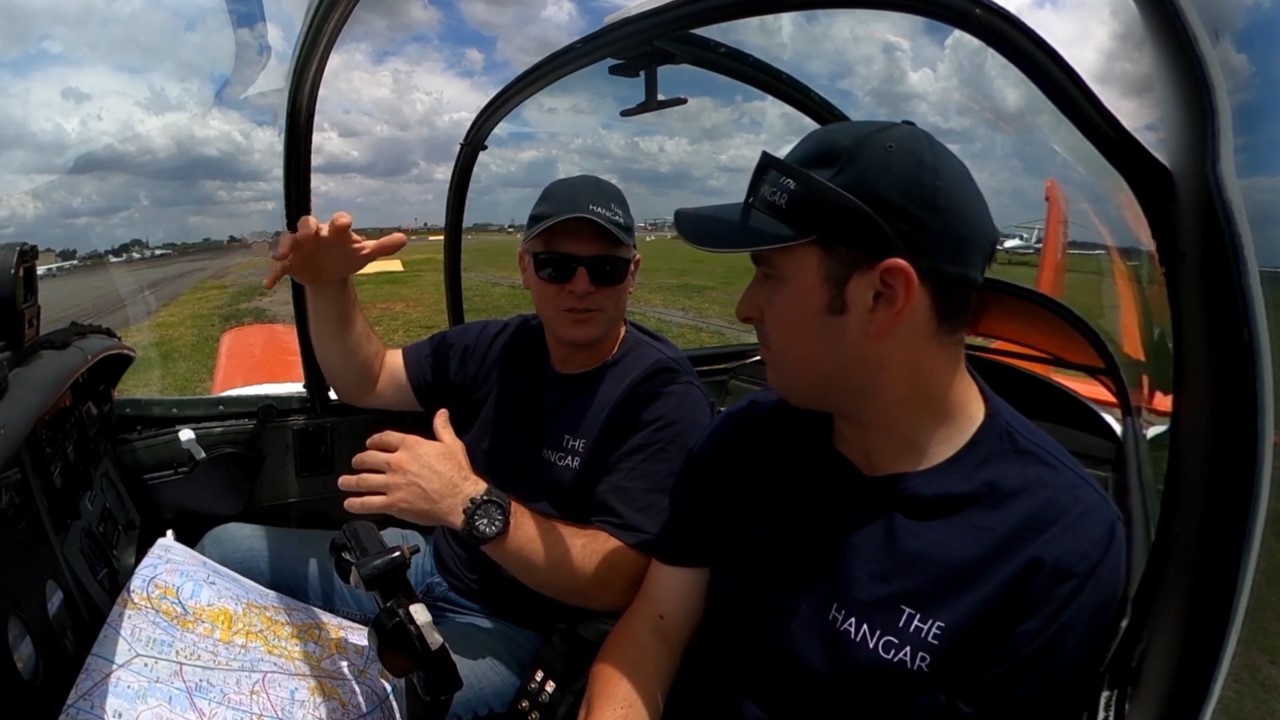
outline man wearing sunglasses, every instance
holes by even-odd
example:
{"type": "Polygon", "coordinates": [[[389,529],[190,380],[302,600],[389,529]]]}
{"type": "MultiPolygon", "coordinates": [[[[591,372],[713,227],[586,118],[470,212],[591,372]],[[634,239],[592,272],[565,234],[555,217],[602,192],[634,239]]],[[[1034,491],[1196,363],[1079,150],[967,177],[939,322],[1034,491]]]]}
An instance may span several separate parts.
{"type": "Polygon", "coordinates": [[[1109,497],[1067,452],[972,374],[965,360],[965,329],[999,236],[983,195],[962,161],[914,123],[840,122],[811,132],[783,160],[763,153],[743,203],[675,211],[675,226],[686,242],[710,252],[749,252],[756,269],[738,304],[739,319],[756,327],[770,388],[723,412],[691,454],[674,491],[668,523],[639,595],[607,639],[590,674],[584,720],[866,717],[902,719],[1079,718],[1097,699],[1089,695],[1123,609],[1128,564],[1121,516],[1109,497]]]}
{"type": "MultiPolygon", "coordinates": [[[[305,286],[312,335],[321,367],[340,398],[353,405],[391,410],[436,410],[433,439],[389,431],[374,434],[338,482],[350,513],[391,515],[410,525],[383,532],[389,545],[418,544],[409,574],[453,653],[465,686],[452,702],[450,718],[467,718],[502,711],[552,628],[597,614],[614,615],[629,602],[641,581],[667,507],[669,488],[686,453],[712,417],[712,405],[693,369],[673,343],[625,317],[639,264],[633,219],[622,191],[602,178],[585,175],[557,180],[544,189],[529,216],[517,263],[536,312],[502,320],[479,320],[451,328],[403,348],[387,349],[375,335],[358,304],[351,276],[371,260],[397,252],[408,240],[399,234],[369,241],[351,233],[351,217],[338,213],[327,226],[305,217],[282,242],[266,286],[288,274],[305,286]]],[[[211,530],[196,549],[259,583],[337,614],[368,623],[376,610],[371,596],[344,584],[332,570],[328,545],[334,532],[230,524],[211,530]]]]}

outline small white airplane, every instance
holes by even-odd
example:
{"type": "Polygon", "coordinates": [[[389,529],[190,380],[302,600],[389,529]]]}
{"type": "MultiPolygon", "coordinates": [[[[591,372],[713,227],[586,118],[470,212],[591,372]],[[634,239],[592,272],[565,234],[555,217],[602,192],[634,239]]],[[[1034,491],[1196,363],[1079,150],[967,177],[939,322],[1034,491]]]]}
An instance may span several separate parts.
{"type": "Polygon", "coordinates": [[[1043,247],[1043,234],[1039,228],[1034,228],[1030,237],[1024,232],[1001,233],[997,248],[1003,251],[1013,253],[1038,253],[1043,247]]]}
{"type": "Polygon", "coordinates": [[[78,260],[59,262],[41,266],[37,266],[37,277],[51,277],[56,276],[62,272],[71,269],[79,264],[78,260]]]}

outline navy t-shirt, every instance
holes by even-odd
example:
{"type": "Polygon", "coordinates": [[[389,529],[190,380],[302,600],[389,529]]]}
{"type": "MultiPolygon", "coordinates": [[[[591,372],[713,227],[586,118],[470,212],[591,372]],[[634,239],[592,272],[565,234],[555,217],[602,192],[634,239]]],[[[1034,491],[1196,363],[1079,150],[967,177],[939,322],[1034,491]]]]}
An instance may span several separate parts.
{"type": "MultiPolygon", "coordinates": [[[[713,406],[691,365],[676,346],[641,325],[630,322],[615,356],[598,368],[564,375],[551,368],[543,327],[535,314],[506,319],[477,321],[450,328],[403,349],[407,378],[423,408],[447,407],[476,473],[535,513],[574,523],[595,526],[649,555],[666,515],[670,489],[685,456],[712,418],[713,406]]],[[[433,553],[438,570],[454,591],[508,619],[535,627],[580,616],[582,612],[529,588],[454,530],[434,528],[433,553]]]]}
{"type": "Polygon", "coordinates": [[[930,718],[1074,718],[1105,655],[1124,605],[1127,560],[1121,515],[1102,489],[1061,446],[982,385],[989,410],[967,445],[946,461],[920,472],[866,477],[833,446],[831,416],[799,410],[764,390],[723,413],[696,448],[678,486],[657,558],[670,565],[711,568],[704,620],[687,651],[669,696],[665,718],[796,718],[839,717],[930,718]]]}

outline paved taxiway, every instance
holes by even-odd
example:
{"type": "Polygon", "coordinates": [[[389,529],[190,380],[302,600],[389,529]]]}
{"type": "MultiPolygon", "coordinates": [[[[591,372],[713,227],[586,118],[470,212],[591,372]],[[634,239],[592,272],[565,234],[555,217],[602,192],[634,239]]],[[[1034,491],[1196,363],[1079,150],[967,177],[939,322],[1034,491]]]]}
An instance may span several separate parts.
{"type": "Polygon", "coordinates": [[[42,318],[41,325],[43,332],[63,327],[72,321],[103,325],[117,330],[145,321],[150,315],[200,282],[217,274],[234,263],[250,259],[266,251],[248,248],[231,250],[221,249],[76,268],[54,277],[40,277],[38,283],[42,318]]]}

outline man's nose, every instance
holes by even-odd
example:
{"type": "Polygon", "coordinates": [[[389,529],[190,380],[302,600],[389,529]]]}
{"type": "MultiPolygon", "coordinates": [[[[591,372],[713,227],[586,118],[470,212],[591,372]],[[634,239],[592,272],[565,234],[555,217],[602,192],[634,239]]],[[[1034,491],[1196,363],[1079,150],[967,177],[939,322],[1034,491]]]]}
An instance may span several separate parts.
{"type": "Polygon", "coordinates": [[[750,298],[745,290],[740,297],[735,309],[736,318],[742,323],[751,325],[755,325],[755,315],[754,308],[750,303],[750,298]]]}

